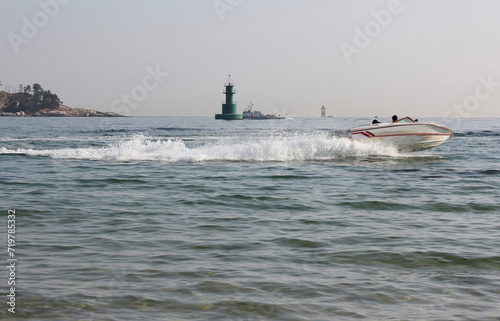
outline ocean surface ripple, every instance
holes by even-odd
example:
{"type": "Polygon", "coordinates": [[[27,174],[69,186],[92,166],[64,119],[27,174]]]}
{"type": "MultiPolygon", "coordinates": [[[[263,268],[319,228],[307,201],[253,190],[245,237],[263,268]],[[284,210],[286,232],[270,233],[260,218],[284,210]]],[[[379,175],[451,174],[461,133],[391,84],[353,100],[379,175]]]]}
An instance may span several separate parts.
{"type": "MultiPolygon", "coordinates": [[[[422,320],[500,320],[500,212],[499,121],[494,119],[434,119],[456,131],[453,139],[432,150],[415,153],[400,153],[393,148],[353,142],[346,138],[347,129],[370,120],[351,118],[303,118],[263,121],[216,121],[210,118],[133,117],[105,119],[0,118],[3,131],[0,141],[2,228],[6,236],[7,210],[16,209],[16,245],[17,269],[15,318],[4,306],[0,311],[3,320],[422,320]]],[[[2,293],[7,292],[8,268],[1,269],[2,293]]]]}

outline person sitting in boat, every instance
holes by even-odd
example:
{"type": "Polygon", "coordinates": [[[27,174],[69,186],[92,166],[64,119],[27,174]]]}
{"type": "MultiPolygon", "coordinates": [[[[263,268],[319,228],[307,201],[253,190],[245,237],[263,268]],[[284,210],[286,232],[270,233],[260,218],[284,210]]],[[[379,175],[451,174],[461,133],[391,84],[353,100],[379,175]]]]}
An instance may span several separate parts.
{"type": "Polygon", "coordinates": [[[393,115],[392,118],[392,122],[394,122],[398,120],[398,116],[397,115],[393,115]]]}
{"type": "Polygon", "coordinates": [[[375,118],[372,122],[372,124],[377,124],[381,122],[376,119],[375,118]]]}

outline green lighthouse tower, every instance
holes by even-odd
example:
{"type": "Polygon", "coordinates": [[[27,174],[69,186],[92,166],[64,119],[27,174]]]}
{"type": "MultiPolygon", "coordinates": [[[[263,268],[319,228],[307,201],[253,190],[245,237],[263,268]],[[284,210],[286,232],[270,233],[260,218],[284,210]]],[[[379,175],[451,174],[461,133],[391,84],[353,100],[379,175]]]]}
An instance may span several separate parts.
{"type": "Polygon", "coordinates": [[[239,119],[243,119],[242,114],[237,114],[237,107],[236,102],[233,102],[233,96],[236,92],[235,87],[234,89],[235,84],[231,79],[229,74],[229,77],[224,85],[225,87],[223,92],[226,96],[226,100],[222,104],[222,114],[215,114],[215,119],[221,119],[230,120],[239,119]]]}

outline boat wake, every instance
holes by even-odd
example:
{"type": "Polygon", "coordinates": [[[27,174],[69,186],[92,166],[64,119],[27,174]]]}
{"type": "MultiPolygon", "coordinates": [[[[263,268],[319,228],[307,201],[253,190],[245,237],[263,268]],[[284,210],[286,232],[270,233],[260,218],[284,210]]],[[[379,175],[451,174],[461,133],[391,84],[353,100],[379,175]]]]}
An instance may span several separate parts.
{"type": "Polygon", "coordinates": [[[106,161],[149,161],[182,162],[225,161],[307,161],[315,160],[322,161],[356,157],[379,156],[388,156],[393,157],[404,156],[393,147],[374,144],[360,143],[347,138],[333,137],[326,132],[319,133],[291,134],[250,137],[245,136],[235,137],[217,137],[210,139],[206,137],[186,140],[178,139],[165,139],[149,137],[144,135],[136,135],[104,146],[96,147],[49,149],[8,149],[4,147],[0,148],[0,154],[18,154],[32,156],[48,157],[59,159],[101,160],[106,161]]]}

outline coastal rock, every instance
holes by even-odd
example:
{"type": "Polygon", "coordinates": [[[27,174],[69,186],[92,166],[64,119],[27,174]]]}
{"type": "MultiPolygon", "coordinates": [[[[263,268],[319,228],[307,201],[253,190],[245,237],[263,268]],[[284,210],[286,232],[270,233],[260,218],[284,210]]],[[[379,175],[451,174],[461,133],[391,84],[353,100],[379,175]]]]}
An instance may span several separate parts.
{"type": "Polygon", "coordinates": [[[111,112],[103,112],[91,109],[77,108],[72,108],[62,104],[54,108],[45,108],[38,105],[32,96],[24,94],[12,94],[4,91],[0,91],[0,116],[21,117],[124,117],[124,116],[111,112]]]}

